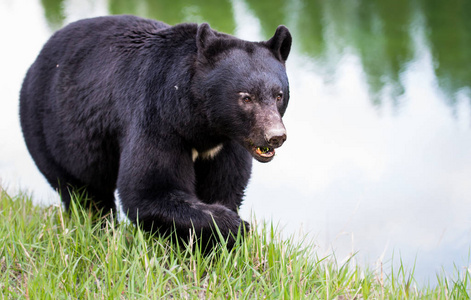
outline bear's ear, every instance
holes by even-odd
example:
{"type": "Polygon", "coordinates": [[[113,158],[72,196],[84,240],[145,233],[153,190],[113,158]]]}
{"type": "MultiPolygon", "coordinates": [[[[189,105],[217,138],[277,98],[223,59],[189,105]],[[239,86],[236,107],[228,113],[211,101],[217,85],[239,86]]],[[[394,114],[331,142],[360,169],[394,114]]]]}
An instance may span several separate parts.
{"type": "Polygon", "coordinates": [[[273,37],[266,42],[267,45],[272,51],[275,55],[280,61],[285,62],[290,52],[292,42],[292,38],[290,32],[284,25],[279,25],[273,37]]]}
{"type": "Polygon", "coordinates": [[[207,23],[202,23],[204,24],[199,25],[197,29],[196,39],[196,43],[198,51],[198,54],[204,54],[206,49],[207,49],[213,40],[216,39],[216,35],[207,23]]]}

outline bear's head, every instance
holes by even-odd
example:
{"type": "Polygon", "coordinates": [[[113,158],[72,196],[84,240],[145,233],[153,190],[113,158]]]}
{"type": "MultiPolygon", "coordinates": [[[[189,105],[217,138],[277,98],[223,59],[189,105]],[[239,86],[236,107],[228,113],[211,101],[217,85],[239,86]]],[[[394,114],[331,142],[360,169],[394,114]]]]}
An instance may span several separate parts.
{"type": "Polygon", "coordinates": [[[288,29],[282,25],[278,27],[273,37],[267,41],[261,42],[249,42],[212,30],[207,23],[198,26],[196,38],[197,53],[193,86],[197,91],[198,97],[203,104],[211,129],[224,136],[237,141],[247,149],[255,159],[261,162],[267,162],[273,159],[276,148],[280,147],[286,139],[287,135],[282,119],[289,101],[289,85],[285,67],[285,62],[289,54],[292,40],[288,29]]]}

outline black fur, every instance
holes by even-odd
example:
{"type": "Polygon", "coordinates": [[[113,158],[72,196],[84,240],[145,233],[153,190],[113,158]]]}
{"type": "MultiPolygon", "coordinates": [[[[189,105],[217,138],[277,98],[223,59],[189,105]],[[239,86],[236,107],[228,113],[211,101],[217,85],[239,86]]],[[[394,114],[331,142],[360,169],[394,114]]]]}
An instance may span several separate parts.
{"type": "Polygon", "coordinates": [[[261,161],[269,161],[254,152],[255,146],[267,146],[266,133],[274,126],[282,127],[281,118],[288,104],[289,88],[284,66],[291,44],[291,37],[286,27],[280,26],[272,39],[266,42],[248,42],[212,30],[209,25],[183,24],[172,26],[160,22],[129,16],[114,16],[82,20],[71,24],[55,33],[46,44],[26,75],[20,95],[21,124],[27,146],[38,167],[52,186],[62,192],[62,200],[68,210],[70,203],[70,188],[85,187],[96,208],[104,212],[115,209],[114,190],[118,189],[124,210],[133,222],[138,221],[147,230],[166,232],[174,226],[179,237],[187,237],[192,226],[206,241],[210,239],[214,219],[221,233],[233,242],[230,234],[235,233],[244,223],[237,214],[251,172],[252,156],[261,161]],[[213,158],[206,152],[219,146],[223,147],[213,158]],[[251,94],[250,99],[243,98],[241,93],[251,94]]]}

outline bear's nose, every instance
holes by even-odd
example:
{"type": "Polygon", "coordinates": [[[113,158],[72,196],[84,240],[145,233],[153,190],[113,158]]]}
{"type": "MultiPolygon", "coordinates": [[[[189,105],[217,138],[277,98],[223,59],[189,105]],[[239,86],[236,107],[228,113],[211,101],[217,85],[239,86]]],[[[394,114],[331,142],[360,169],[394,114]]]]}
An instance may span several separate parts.
{"type": "Polygon", "coordinates": [[[280,128],[273,130],[272,130],[266,134],[265,138],[269,145],[270,146],[274,148],[280,147],[285,141],[287,137],[285,128],[283,127],[284,128],[280,128]]]}

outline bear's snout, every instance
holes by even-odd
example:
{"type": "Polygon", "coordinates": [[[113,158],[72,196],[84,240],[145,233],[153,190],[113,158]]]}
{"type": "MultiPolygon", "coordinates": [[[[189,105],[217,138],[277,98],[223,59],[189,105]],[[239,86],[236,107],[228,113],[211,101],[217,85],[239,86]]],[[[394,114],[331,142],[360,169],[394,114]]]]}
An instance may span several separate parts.
{"type": "Polygon", "coordinates": [[[282,120],[281,116],[276,107],[270,107],[264,112],[259,113],[264,115],[262,128],[264,128],[263,133],[265,141],[269,147],[276,148],[281,147],[285,141],[287,137],[286,130],[282,120]]]}
{"type": "Polygon", "coordinates": [[[283,124],[278,124],[278,126],[274,128],[271,128],[265,135],[265,139],[269,146],[275,148],[281,147],[284,142],[285,142],[287,137],[286,130],[283,124]]]}

